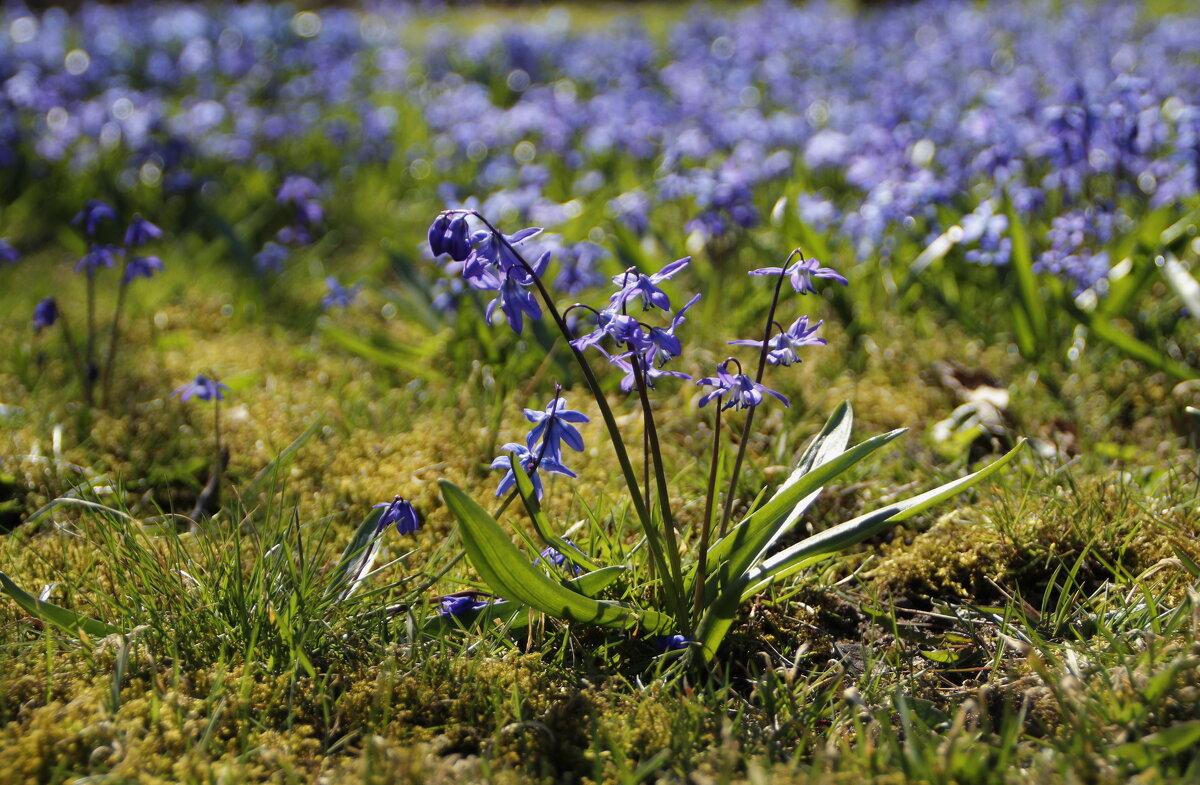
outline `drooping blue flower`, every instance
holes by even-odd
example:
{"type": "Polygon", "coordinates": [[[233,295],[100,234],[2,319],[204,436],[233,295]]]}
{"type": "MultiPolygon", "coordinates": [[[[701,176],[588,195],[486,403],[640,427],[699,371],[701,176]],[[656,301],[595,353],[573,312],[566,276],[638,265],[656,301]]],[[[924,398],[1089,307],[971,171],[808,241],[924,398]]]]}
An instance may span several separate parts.
{"type": "Polygon", "coordinates": [[[557,396],[547,404],[544,410],[523,409],[526,419],[534,425],[527,437],[527,446],[532,452],[540,439],[546,444],[546,454],[561,460],[561,443],[564,442],[575,451],[581,451],[585,448],[582,436],[572,423],[585,423],[590,421],[588,417],[580,412],[568,409],[565,398],[557,396]]]}
{"type": "Polygon", "coordinates": [[[450,219],[445,230],[444,245],[444,250],[455,262],[463,262],[469,257],[472,251],[472,246],[469,225],[465,214],[458,214],[450,219]]]}
{"type": "Polygon", "coordinates": [[[817,259],[801,259],[786,268],[778,267],[769,267],[757,269],[750,272],[750,276],[774,276],[785,275],[789,277],[795,292],[802,294],[816,291],[813,285],[813,278],[828,278],[844,285],[848,284],[847,279],[831,268],[821,266],[817,259]]]}
{"type": "Polygon", "coordinates": [[[102,201],[93,199],[87,201],[83,209],[72,220],[73,225],[82,227],[86,236],[90,238],[94,236],[100,224],[104,222],[115,220],[116,214],[112,207],[102,201]]]}
{"type": "Polygon", "coordinates": [[[206,401],[214,399],[219,400],[224,400],[223,392],[229,389],[225,384],[201,374],[196,376],[193,381],[183,385],[172,392],[172,396],[178,396],[183,401],[187,401],[194,397],[200,400],[206,401]]]}
{"type": "Polygon", "coordinates": [[[33,314],[33,325],[35,333],[53,325],[57,321],[59,313],[56,301],[54,297],[46,297],[36,305],[33,314]]]}
{"type": "Polygon", "coordinates": [[[336,307],[347,308],[354,303],[361,288],[361,283],[356,283],[352,286],[342,286],[334,276],[328,276],[325,281],[328,293],[322,300],[323,308],[328,309],[336,307]]]}
{"type": "Polygon", "coordinates": [[[159,239],[163,236],[162,230],[152,223],[139,215],[135,215],[127,229],[124,238],[124,244],[126,248],[132,248],[139,247],[148,242],[159,239]]]}
{"type": "Polygon", "coordinates": [[[770,389],[743,373],[730,373],[727,369],[732,360],[727,360],[717,365],[717,376],[699,379],[696,384],[702,386],[712,386],[714,390],[701,397],[698,405],[702,407],[714,399],[725,399],[721,409],[726,410],[731,408],[742,409],[753,408],[762,402],[766,393],[780,400],[786,406],[790,406],[788,399],[779,393],[770,389]]]}
{"type": "Polygon", "coordinates": [[[684,257],[666,265],[659,272],[649,275],[640,272],[633,268],[612,278],[613,283],[621,288],[610,297],[610,307],[620,308],[630,300],[638,297],[642,298],[643,310],[648,310],[653,306],[665,311],[670,311],[670,303],[668,297],[657,285],[672,277],[690,263],[692,257],[684,257]]]}
{"type": "Polygon", "coordinates": [[[374,508],[385,508],[377,524],[377,531],[381,531],[390,525],[394,524],[399,534],[406,535],[416,532],[420,527],[421,522],[418,514],[410,502],[397,495],[392,501],[374,505],[374,508]]]}
{"type": "Polygon", "coordinates": [[[123,252],[113,245],[93,245],[75,266],[75,273],[84,272],[90,277],[94,276],[97,269],[102,267],[111,268],[115,265],[116,257],[123,252]]]}
{"type": "Polygon", "coordinates": [[[441,255],[447,252],[447,240],[446,236],[451,220],[451,215],[444,212],[439,214],[429,228],[427,237],[431,252],[436,257],[441,255]]]}
{"type": "Polygon", "coordinates": [[[488,324],[492,325],[495,312],[498,307],[502,311],[510,327],[519,334],[523,331],[524,315],[528,315],[533,321],[541,318],[541,309],[533,293],[521,285],[515,276],[506,276],[498,288],[498,296],[489,303],[485,312],[485,318],[488,324]]]}
{"type": "Polygon", "coordinates": [[[514,456],[530,478],[538,499],[543,497],[543,486],[540,474],[541,470],[566,476],[576,478],[576,474],[562,465],[558,459],[548,454],[543,455],[539,463],[538,456],[525,445],[513,443],[503,445],[502,450],[513,455],[503,455],[495,457],[489,467],[494,470],[502,469],[507,471],[497,489],[495,496],[499,497],[515,487],[516,479],[511,462],[514,456]]]}
{"type": "MultiPolygon", "coordinates": [[[[535,564],[539,562],[545,562],[560,568],[565,568],[569,565],[570,571],[577,574],[583,571],[581,567],[569,561],[568,557],[555,547],[551,546],[542,550],[535,564]]],[[[582,553],[582,550],[573,542],[569,538],[563,537],[561,539],[577,552],[582,553]]]]}
{"type": "Polygon", "coordinates": [[[628,392],[636,388],[637,384],[637,376],[629,358],[635,356],[643,358],[640,369],[646,384],[650,388],[655,387],[655,380],[664,377],[669,377],[687,380],[692,378],[689,374],[676,371],[666,371],[645,360],[646,355],[640,353],[630,352],[615,356],[609,355],[601,349],[599,350],[611,364],[623,371],[624,375],[621,380],[620,386],[623,391],[628,392]]]}
{"type": "Polygon", "coordinates": [[[127,285],[134,279],[139,277],[150,278],[163,269],[163,262],[156,256],[132,256],[126,266],[122,278],[122,283],[127,285]]]}
{"type": "Polygon", "coordinates": [[[654,641],[655,647],[661,652],[665,652],[685,649],[693,643],[687,639],[685,635],[677,634],[655,636],[654,641]]]}
{"type": "Polygon", "coordinates": [[[649,350],[652,345],[638,320],[620,312],[619,308],[611,305],[595,313],[596,328],[591,332],[573,340],[572,345],[582,352],[590,347],[597,346],[603,338],[608,337],[619,347],[628,346],[639,352],[649,350]]]}
{"type": "Polygon", "coordinates": [[[465,592],[444,596],[439,602],[439,615],[446,617],[457,617],[465,615],[471,612],[480,610],[491,604],[489,600],[480,600],[481,593],[475,592],[465,592]]]}
{"type": "Polygon", "coordinates": [[[647,353],[648,364],[660,366],[680,355],[682,351],[682,343],[675,334],[675,329],[686,321],[685,314],[700,298],[702,294],[697,294],[675,314],[668,328],[651,327],[649,331],[649,340],[653,345],[647,353]]]}
{"type": "Polygon", "coordinates": [[[0,263],[4,263],[13,264],[19,261],[21,257],[18,251],[4,238],[0,238],[0,263]]]}
{"type": "MultiPolygon", "coordinates": [[[[801,360],[796,350],[804,346],[828,344],[826,339],[815,336],[816,331],[823,325],[823,320],[809,326],[808,316],[800,316],[788,329],[773,336],[768,342],[767,360],[769,364],[786,367],[801,360]]],[[[731,345],[762,347],[764,341],[746,340],[736,340],[727,342],[731,345]]]]}

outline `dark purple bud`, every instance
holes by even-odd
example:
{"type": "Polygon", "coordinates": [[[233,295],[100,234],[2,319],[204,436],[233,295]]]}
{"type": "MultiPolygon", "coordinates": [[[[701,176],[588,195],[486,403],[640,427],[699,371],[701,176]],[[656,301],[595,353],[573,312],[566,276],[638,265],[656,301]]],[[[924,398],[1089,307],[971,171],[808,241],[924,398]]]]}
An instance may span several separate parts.
{"type": "Polygon", "coordinates": [[[440,213],[430,227],[428,233],[428,240],[431,251],[435,257],[440,255],[446,252],[446,237],[451,219],[446,213],[440,213]]]}
{"type": "Polygon", "coordinates": [[[470,240],[468,223],[465,215],[458,214],[450,222],[447,229],[445,248],[445,252],[449,254],[454,261],[459,262],[465,261],[470,254],[472,249],[470,240]]]}
{"type": "Polygon", "coordinates": [[[39,332],[43,329],[53,325],[57,321],[59,313],[56,301],[53,297],[47,297],[38,303],[35,307],[33,315],[33,324],[35,332],[39,332]]]}

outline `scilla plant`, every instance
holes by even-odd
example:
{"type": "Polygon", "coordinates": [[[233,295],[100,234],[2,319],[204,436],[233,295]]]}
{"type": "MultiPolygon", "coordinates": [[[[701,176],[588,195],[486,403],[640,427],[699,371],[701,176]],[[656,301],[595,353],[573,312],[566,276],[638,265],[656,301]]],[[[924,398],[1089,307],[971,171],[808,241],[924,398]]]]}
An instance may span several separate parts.
{"type": "Polygon", "coordinates": [[[676,260],[653,275],[631,268],[613,278],[616,290],[602,309],[577,303],[560,312],[543,281],[550,254],[527,260],[527,243],[542,230],[528,229],[506,236],[475,210],[449,210],[440,214],[428,231],[433,254],[448,254],[460,267],[465,282],[473,289],[495,293],[486,311],[489,323],[499,310],[517,333],[526,318],[537,319],[547,311],[570,348],[599,411],[646,545],[630,553],[646,555],[655,586],[642,606],[599,598],[632,564],[603,565],[561,536],[541,505],[543,472],[575,477],[564,464],[563,445],[581,451],[584,440],[575,425],[588,418],[569,409],[559,390],[544,410],[524,410],[533,427],[525,444],[509,443],[491,466],[506,472],[495,495],[508,495],[494,515],[449,480],[440,484],[445,501],[458,520],[467,558],[498,600],[443,603],[442,614],[466,618],[504,608],[505,613],[527,607],[563,620],[632,630],[657,637],[663,648],[680,649],[695,662],[712,660],[745,601],[776,582],[922,512],[985,479],[1012,460],[1020,446],[978,472],[821,531],[785,548],[776,548],[830,481],[901,435],[902,428],[850,447],[851,407],[843,402],[800,456],[788,478],[763,502],[730,526],[733,503],[757,407],[772,399],[787,407],[787,398],[762,384],[766,367],[791,365],[804,347],[826,343],[803,315],[785,329],[777,320],[785,281],[798,295],[813,292],[819,279],[845,284],[843,276],[794,250],[782,267],[767,267],[749,273],[775,280],[761,340],[736,340],[729,343],[758,349],[752,377],[733,356],[719,364],[714,375],[696,382],[706,389],[699,406],[715,403],[714,439],[704,515],[696,532],[679,531],[649,396],[658,378],[690,378],[662,367],[683,350],[676,332],[699,295],[675,312],[660,284],[686,267],[690,259],[676,260]],[[645,464],[640,478],[610,406],[584,352],[595,349],[623,372],[621,388],[636,393],[641,405],[645,464]],[[729,410],[744,410],[741,439],[720,516],[714,516],[719,467],[721,418],[729,410]],[[519,496],[545,549],[536,560],[519,551],[496,519],[519,496]],[[573,311],[589,314],[593,329],[578,335],[566,321],[573,311]],[[663,311],[665,324],[648,325],[629,311],[663,311]]]}

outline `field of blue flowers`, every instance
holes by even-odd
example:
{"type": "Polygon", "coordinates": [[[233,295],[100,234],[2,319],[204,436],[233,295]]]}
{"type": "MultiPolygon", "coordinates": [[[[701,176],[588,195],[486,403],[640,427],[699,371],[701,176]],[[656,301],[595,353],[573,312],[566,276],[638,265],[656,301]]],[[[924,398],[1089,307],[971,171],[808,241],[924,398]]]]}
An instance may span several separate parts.
{"type": "Polygon", "coordinates": [[[1183,3],[916,0],[908,3],[545,5],[146,3],[0,8],[0,783],[437,782],[1187,783],[1200,780],[1200,18],[1183,3]]]}

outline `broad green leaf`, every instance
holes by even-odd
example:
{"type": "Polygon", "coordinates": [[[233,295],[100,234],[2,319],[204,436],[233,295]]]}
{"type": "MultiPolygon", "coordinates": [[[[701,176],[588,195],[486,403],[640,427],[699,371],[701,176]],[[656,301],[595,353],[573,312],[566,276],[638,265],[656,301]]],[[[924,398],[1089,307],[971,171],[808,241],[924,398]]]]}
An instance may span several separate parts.
{"type": "Polygon", "coordinates": [[[888,528],[921,513],[966,490],[990,476],[1013,460],[1025,444],[1024,438],[1011,451],[982,469],[921,494],[859,517],[818,533],[766,560],[748,575],[749,591],[742,596],[750,596],[775,581],[791,575],[817,559],[839,552],[888,528]]]}
{"type": "Polygon", "coordinates": [[[27,593],[18,586],[4,573],[0,571],[0,588],[29,614],[43,621],[51,623],[74,635],[80,636],[81,631],[84,635],[100,638],[119,633],[122,631],[110,624],[83,616],[72,611],[39,599],[27,593]]]}
{"type": "Polygon", "coordinates": [[[539,569],[531,564],[513,544],[495,520],[480,506],[455,485],[443,480],[440,485],[445,502],[458,520],[467,556],[480,576],[493,592],[505,599],[526,604],[551,616],[578,622],[622,628],[641,628],[650,633],[658,633],[672,629],[673,623],[669,617],[656,611],[639,609],[619,603],[595,600],[571,590],[550,579],[539,569]]]}
{"type": "Polygon", "coordinates": [[[706,596],[714,596],[719,587],[729,586],[737,581],[763,558],[765,551],[777,538],[781,529],[792,517],[792,513],[798,505],[812,503],[808,498],[835,477],[902,434],[903,428],[869,439],[817,466],[794,481],[710,548],[708,558],[714,569],[706,585],[706,596]]]}
{"type": "Polygon", "coordinates": [[[1047,315],[1033,266],[1033,261],[1027,233],[1020,216],[1010,203],[1008,210],[1010,236],[1012,243],[1012,266],[1016,275],[1021,304],[1029,319],[1029,326],[1037,340],[1038,345],[1042,345],[1047,337],[1048,327],[1047,315]]]}
{"type": "Polygon", "coordinates": [[[941,502],[983,480],[1011,461],[1024,444],[1023,440],[1007,454],[983,469],[922,494],[844,523],[810,537],[755,566],[737,580],[723,586],[720,593],[707,606],[696,633],[706,660],[712,658],[732,623],[741,604],[776,581],[785,578],[818,561],[866,539],[941,502]]]}
{"type": "Polygon", "coordinates": [[[610,566],[580,575],[567,581],[568,587],[590,597],[605,589],[617,580],[621,575],[627,571],[627,567],[619,566],[610,566]]]}
{"type": "Polygon", "coordinates": [[[369,572],[381,546],[381,538],[378,523],[386,509],[380,507],[374,509],[363,519],[334,569],[334,577],[329,589],[328,594],[338,593],[338,602],[346,600],[356,591],[365,575],[369,572]]]}
{"type": "Polygon", "coordinates": [[[514,454],[510,459],[510,465],[516,479],[516,487],[538,534],[545,543],[559,552],[569,561],[583,570],[594,571],[599,569],[600,565],[593,561],[572,544],[555,534],[540,504],[530,478],[514,454]]]}
{"type": "Polygon", "coordinates": [[[1073,313],[1083,322],[1094,335],[1111,344],[1131,357],[1141,361],[1154,368],[1164,372],[1180,381],[1186,381],[1200,377],[1200,372],[1172,359],[1160,351],[1118,328],[1110,319],[1094,314],[1089,314],[1078,309],[1072,309],[1073,313]]]}

